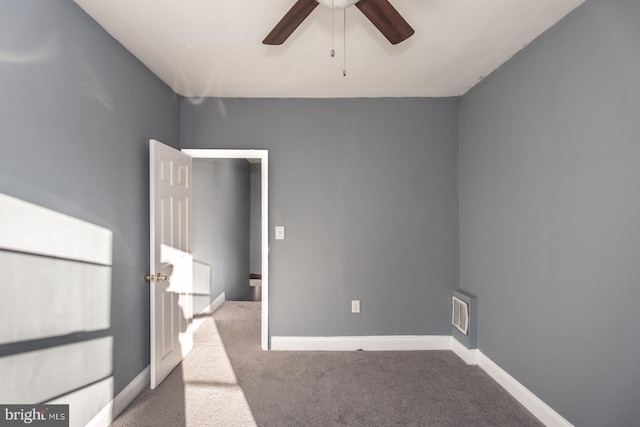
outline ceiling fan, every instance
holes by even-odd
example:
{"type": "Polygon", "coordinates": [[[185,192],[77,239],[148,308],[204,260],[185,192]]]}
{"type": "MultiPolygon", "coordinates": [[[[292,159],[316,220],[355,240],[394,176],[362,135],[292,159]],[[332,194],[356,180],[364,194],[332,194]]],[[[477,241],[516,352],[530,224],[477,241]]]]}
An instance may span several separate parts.
{"type": "Polygon", "coordinates": [[[395,8],[386,0],[297,0],[293,6],[278,23],[262,42],[267,45],[279,45],[283,43],[319,4],[336,9],[343,9],[355,5],[392,44],[397,44],[405,40],[415,33],[413,28],[409,25],[395,8]]]}

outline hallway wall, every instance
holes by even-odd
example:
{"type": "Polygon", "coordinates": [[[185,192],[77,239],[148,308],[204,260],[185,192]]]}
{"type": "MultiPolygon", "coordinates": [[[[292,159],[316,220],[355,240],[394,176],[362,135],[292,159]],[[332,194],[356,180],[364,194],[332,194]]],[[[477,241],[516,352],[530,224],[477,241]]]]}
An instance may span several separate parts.
{"type": "Polygon", "coordinates": [[[261,163],[252,163],[250,171],[250,273],[261,273],[262,269],[262,208],[261,204],[262,200],[261,181],[261,163]]]}
{"type": "MultiPolygon", "coordinates": [[[[209,304],[224,291],[226,300],[242,300],[249,289],[250,215],[250,163],[244,159],[193,159],[193,166],[193,198],[193,259],[211,266],[211,278],[209,304]]],[[[198,311],[196,306],[194,313],[198,311]]]]}

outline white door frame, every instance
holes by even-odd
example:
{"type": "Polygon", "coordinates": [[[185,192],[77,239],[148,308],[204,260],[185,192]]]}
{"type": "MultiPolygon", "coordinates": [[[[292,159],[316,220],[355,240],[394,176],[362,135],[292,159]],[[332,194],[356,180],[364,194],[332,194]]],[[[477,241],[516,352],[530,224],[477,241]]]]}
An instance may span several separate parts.
{"type": "Polygon", "coordinates": [[[182,149],[183,152],[193,158],[226,159],[253,159],[260,160],[261,166],[261,241],[262,273],[261,302],[262,307],[261,314],[261,346],[264,351],[269,349],[268,307],[269,297],[268,289],[269,279],[268,256],[269,249],[268,242],[268,162],[268,150],[228,149],[182,149]]]}

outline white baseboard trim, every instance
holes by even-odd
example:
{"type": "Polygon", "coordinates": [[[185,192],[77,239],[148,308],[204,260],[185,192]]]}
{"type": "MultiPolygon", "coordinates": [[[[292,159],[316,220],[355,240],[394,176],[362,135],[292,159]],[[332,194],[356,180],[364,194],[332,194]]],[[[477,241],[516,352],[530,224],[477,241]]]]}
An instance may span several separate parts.
{"type": "Polygon", "coordinates": [[[424,350],[451,350],[465,362],[470,365],[477,365],[482,369],[537,418],[548,427],[574,427],[569,422],[486,356],[478,349],[469,349],[450,336],[358,336],[336,337],[311,337],[271,336],[271,350],[276,351],[353,351],[361,349],[371,351],[401,351],[424,350]]]}
{"type": "Polygon", "coordinates": [[[126,407],[143,391],[150,381],[150,367],[148,366],[139,374],[109,403],[86,425],[89,427],[108,427],[119,414],[123,412],[126,407]]]}
{"type": "Polygon", "coordinates": [[[225,301],[226,295],[223,291],[219,296],[215,298],[212,302],[199,313],[197,315],[193,320],[193,326],[194,330],[196,329],[204,323],[205,319],[199,316],[205,316],[211,314],[217,310],[225,301]]]}
{"type": "Polygon", "coordinates": [[[216,297],[206,309],[208,314],[212,314],[214,312],[224,303],[226,299],[226,295],[223,291],[218,297],[216,297]]]}
{"type": "Polygon", "coordinates": [[[451,350],[464,361],[469,365],[477,365],[479,357],[480,351],[477,349],[468,349],[454,338],[452,336],[452,343],[451,350]]]}
{"type": "Polygon", "coordinates": [[[573,427],[573,425],[545,403],[485,355],[479,352],[478,357],[478,365],[489,375],[547,427],[573,427]]]}
{"type": "Polygon", "coordinates": [[[280,336],[271,336],[271,350],[280,351],[353,351],[362,349],[368,351],[392,351],[423,350],[451,350],[451,336],[368,336],[324,337],[302,337],[280,336]]]}

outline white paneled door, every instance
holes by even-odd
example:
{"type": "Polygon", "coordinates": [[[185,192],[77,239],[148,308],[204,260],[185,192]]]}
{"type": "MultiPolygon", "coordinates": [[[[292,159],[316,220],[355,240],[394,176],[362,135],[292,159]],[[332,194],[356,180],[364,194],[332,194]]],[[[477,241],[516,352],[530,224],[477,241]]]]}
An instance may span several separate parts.
{"type": "Polygon", "coordinates": [[[150,140],[150,273],[147,277],[150,283],[150,381],[152,389],[156,388],[193,348],[192,312],[193,280],[193,262],[191,242],[192,202],[192,160],[190,156],[157,141],[150,140]]]}

